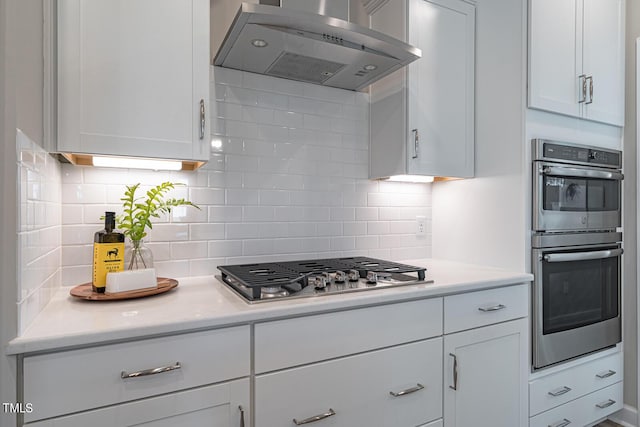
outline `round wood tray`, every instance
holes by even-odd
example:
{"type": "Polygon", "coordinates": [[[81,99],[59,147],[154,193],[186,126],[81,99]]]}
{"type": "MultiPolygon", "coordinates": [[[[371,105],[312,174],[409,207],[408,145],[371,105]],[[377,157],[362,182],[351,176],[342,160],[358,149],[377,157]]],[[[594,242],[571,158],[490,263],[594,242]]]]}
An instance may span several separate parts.
{"type": "Polygon", "coordinates": [[[178,286],[178,281],[174,279],[158,277],[157,280],[157,288],[144,289],[121,292],[113,294],[101,293],[96,293],[92,291],[92,283],[86,283],[75,287],[70,290],[70,295],[82,299],[94,301],[110,301],[131,299],[145,297],[164,293],[178,286]]]}

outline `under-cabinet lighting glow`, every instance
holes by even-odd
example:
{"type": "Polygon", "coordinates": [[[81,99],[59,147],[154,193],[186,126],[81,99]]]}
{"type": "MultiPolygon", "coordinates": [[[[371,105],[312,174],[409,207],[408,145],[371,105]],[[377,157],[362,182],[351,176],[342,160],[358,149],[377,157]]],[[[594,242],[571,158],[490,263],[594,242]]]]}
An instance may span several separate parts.
{"type": "Polygon", "coordinates": [[[133,158],[119,157],[115,157],[93,156],[93,165],[100,167],[126,168],[160,170],[172,170],[176,171],[182,169],[182,162],[180,161],[133,158]]]}
{"type": "Polygon", "coordinates": [[[396,176],[391,176],[386,180],[390,181],[403,182],[426,183],[430,183],[434,181],[434,176],[411,175],[394,175],[396,176]]]}

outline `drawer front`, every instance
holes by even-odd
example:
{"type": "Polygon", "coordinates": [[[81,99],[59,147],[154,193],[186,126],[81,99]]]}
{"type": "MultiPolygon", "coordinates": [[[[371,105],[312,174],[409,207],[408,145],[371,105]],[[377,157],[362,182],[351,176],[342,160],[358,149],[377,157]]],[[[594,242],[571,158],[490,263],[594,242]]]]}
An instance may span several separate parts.
{"type": "Polygon", "coordinates": [[[346,311],[264,323],[255,325],[255,373],[261,373],[324,360],[375,349],[438,336],[442,334],[442,298],[429,299],[346,311]]]}
{"type": "Polygon", "coordinates": [[[249,375],[250,371],[250,335],[248,326],[237,327],[151,339],[142,341],[116,344],[28,357],[24,357],[24,401],[33,403],[34,411],[25,415],[26,422],[118,403],[249,375]],[[132,373],[155,368],[171,366],[175,367],[178,362],[181,368],[150,375],[122,379],[122,372],[132,373]]]}
{"type": "Polygon", "coordinates": [[[291,426],[293,419],[300,421],[313,417],[336,413],[323,419],[318,425],[335,427],[372,426],[387,427],[420,425],[442,417],[442,337],[428,340],[288,370],[257,376],[255,384],[255,427],[291,426]]]}
{"type": "Polygon", "coordinates": [[[528,316],[529,300],[529,284],[523,284],[501,288],[467,293],[444,297],[444,330],[445,334],[488,325],[528,316]]]}
{"type": "Polygon", "coordinates": [[[622,352],[614,354],[579,365],[567,369],[535,380],[530,382],[529,386],[530,398],[530,416],[533,416],[584,395],[606,387],[623,379],[623,365],[622,352]]]}
{"type": "Polygon", "coordinates": [[[540,414],[530,419],[530,427],[557,427],[565,425],[570,427],[588,425],[623,408],[623,382],[618,383],[592,393],[540,414]]]}

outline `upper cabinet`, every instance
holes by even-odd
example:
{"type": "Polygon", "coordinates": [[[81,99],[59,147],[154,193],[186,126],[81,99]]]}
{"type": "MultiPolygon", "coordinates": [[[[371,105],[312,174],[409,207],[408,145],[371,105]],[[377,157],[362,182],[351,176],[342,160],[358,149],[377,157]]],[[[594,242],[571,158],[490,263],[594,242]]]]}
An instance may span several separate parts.
{"type": "Polygon", "coordinates": [[[65,0],[58,3],[57,28],[57,97],[57,151],[65,153],[83,153],[185,160],[208,161],[209,157],[209,0],[65,0]]]}
{"type": "Polygon", "coordinates": [[[397,175],[424,175],[438,177],[472,177],[474,173],[474,86],[475,44],[475,5],[461,0],[390,0],[371,14],[371,27],[422,49],[422,58],[412,63],[405,69],[397,71],[371,86],[370,178],[381,178],[397,175]]]}
{"type": "Polygon", "coordinates": [[[624,125],[624,0],[531,0],[530,4],[529,45],[529,107],[619,126],[624,125]]]}

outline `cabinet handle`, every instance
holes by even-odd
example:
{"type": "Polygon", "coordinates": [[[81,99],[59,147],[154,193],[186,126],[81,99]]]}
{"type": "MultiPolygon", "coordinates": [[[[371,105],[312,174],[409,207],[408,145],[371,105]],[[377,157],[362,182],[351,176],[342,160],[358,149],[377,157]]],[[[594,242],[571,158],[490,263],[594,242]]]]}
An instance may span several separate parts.
{"type": "Polygon", "coordinates": [[[582,98],[577,102],[581,103],[585,103],[587,94],[587,90],[586,75],[582,74],[583,75],[578,76],[581,81],[581,85],[582,91],[581,90],[582,98]]]}
{"type": "Polygon", "coordinates": [[[299,421],[294,418],[293,421],[296,425],[300,425],[307,424],[321,420],[327,418],[331,416],[336,415],[336,413],[333,409],[329,408],[328,412],[318,415],[307,418],[303,420],[299,421]]]}
{"type": "Polygon", "coordinates": [[[609,399],[605,402],[602,402],[595,405],[597,407],[601,409],[607,408],[607,407],[611,406],[616,403],[616,401],[611,399],[609,399]]]}
{"type": "Polygon", "coordinates": [[[418,129],[412,129],[412,131],[411,131],[414,135],[414,155],[411,157],[414,159],[418,158],[419,152],[419,134],[418,129]]]}
{"type": "Polygon", "coordinates": [[[134,372],[129,373],[125,371],[121,371],[121,378],[123,379],[140,377],[145,376],[153,375],[165,372],[169,372],[174,370],[181,369],[181,366],[180,362],[177,362],[173,365],[155,368],[134,372]]]}
{"type": "Polygon", "coordinates": [[[565,427],[570,424],[571,424],[571,421],[565,418],[562,420],[548,425],[548,427],[565,427]]]}
{"type": "Polygon", "coordinates": [[[594,91],[593,78],[592,76],[589,76],[585,78],[585,83],[586,85],[586,80],[589,80],[589,101],[588,101],[584,104],[589,104],[593,103],[593,95],[594,91]]]}
{"type": "Polygon", "coordinates": [[[506,308],[506,306],[502,304],[498,304],[493,306],[487,307],[479,307],[478,310],[484,312],[491,312],[501,310],[506,308]]]}
{"type": "Polygon", "coordinates": [[[245,427],[244,410],[242,406],[240,405],[239,404],[238,408],[240,412],[240,427],[245,427]]]}
{"type": "Polygon", "coordinates": [[[206,120],[204,99],[200,99],[200,133],[199,137],[201,140],[204,139],[205,127],[206,120]]]}
{"type": "Polygon", "coordinates": [[[610,377],[616,374],[616,371],[610,370],[596,374],[596,377],[603,379],[610,377]]]}
{"type": "Polygon", "coordinates": [[[560,396],[567,393],[572,390],[572,389],[566,386],[564,386],[562,387],[548,392],[548,394],[554,397],[560,396]]]}
{"type": "Polygon", "coordinates": [[[398,392],[390,391],[389,394],[395,397],[399,397],[413,393],[418,391],[424,389],[424,386],[419,383],[416,383],[418,384],[414,387],[398,392]]]}
{"type": "Polygon", "coordinates": [[[453,357],[453,362],[454,360],[453,367],[453,386],[450,385],[449,388],[453,390],[457,390],[458,369],[457,362],[457,357],[454,353],[449,353],[450,356],[453,357]]]}

